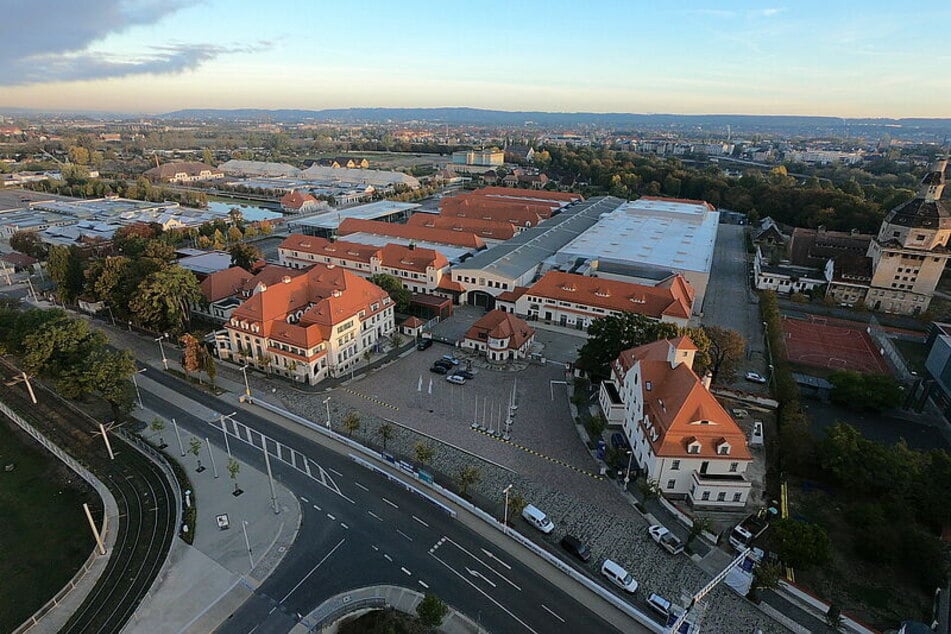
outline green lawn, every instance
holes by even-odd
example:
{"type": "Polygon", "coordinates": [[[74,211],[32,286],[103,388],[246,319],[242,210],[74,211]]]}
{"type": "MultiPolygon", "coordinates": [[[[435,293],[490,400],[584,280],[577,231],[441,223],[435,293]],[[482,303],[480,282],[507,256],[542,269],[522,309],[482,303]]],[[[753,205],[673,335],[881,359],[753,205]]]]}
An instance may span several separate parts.
{"type": "Polygon", "coordinates": [[[82,509],[82,502],[89,502],[98,522],[101,515],[99,499],[90,487],[6,418],[0,415],[0,554],[0,632],[12,631],[57,593],[72,577],[90,555],[94,542],[82,509]],[[3,468],[12,464],[15,468],[8,472],[3,468]]]}

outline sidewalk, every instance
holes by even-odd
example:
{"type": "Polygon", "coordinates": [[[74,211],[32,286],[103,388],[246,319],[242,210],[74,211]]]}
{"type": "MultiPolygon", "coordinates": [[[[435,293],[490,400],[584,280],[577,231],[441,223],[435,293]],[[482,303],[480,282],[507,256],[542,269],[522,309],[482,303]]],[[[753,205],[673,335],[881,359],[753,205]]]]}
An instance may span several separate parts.
{"type": "MultiPolygon", "coordinates": [[[[189,545],[179,538],[175,538],[167,563],[133,617],[123,630],[127,633],[211,632],[241,605],[278,565],[293,543],[300,525],[301,509],[295,496],[277,481],[276,491],[280,515],[273,512],[267,475],[243,462],[236,480],[244,493],[237,497],[233,496],[234,483],[227,471],[228,454],[213,444],[212,450],[219,477],[215,479],[206,443],[199,457],[206,470],[196,473],[196,457],[188,453],[183,458],[173,428],[169,425],[161,434],[169,445],[165,451],[182,464],[191,480],[197,505],[197,516],[194,545],[189,545]],[[222,530],[217,526],[216,517],[226,514],[231,527],[222,530]],[[245,540],[244,527],[251,549],[250,558],[245,540]]],[[[147,423],[159,416],[149,409],[136,409],[136,416],[147,423]]],[[[193,436],[183,430],[181,436],[186,451],[193,436]]],[[[158,444],[158,434],[149,430],[142,435],[158,444]]],[[[199,406],[183,399],[182,405],[193,411],[199,406]]]]}

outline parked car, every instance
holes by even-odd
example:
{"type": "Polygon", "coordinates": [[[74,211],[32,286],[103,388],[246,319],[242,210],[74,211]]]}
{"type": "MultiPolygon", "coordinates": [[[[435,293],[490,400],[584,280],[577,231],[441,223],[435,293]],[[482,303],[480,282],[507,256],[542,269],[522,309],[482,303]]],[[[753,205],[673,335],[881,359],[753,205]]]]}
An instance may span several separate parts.
{"type": "Polygon", "coordinates": [[[628,441],[623,432],[614,432],[611,436],[611,443],[614,448],[622,451],[626,451],[630,450],[630,445],[628,441]]]}
{"type": "Polygon", "coordinates": [[[459,365],[460,361],[451,354],[446,354],[442,356],[442,359],[447,361],[451,363],[453,365],[459,365]]]}
{"type": "Polygon", "coordinates": [[[458,369],[453,372],[453,375],[461,377],[467,380],[473,379],[475,375],[471,372],[466,370],[458,369]]]}
{"type": "Polygon", "coordinates": [[[684,551],[684,545],[682,541],[665,527],[661,525],[651,525],[648,529],[651,538],[672,554],[678,554],[684,551]]]}
{"type": "Polygon", "coordinates": [[[445,359],[438,359],[433,364],[444,368],[448,371],[449,369],[453,368],[453,364],[445,359]]]}
{"type": "Polygon", "coordinates": [[[605,560],[601,569],[601,573],[613,583],[628,592],[633,593],[638,589],[638,583],[631,574],[618,564],[610,560],[605,560]]]}
{"type": "Polygon", "coordinates": [[[522,511],[523,518],[530,524],[545,534],[549,534],[553,531],[555,527],[552,521],[548,518],[546,514],[536,507],[528,503],[522,511]]]}
{"type": "Polygon", "coordinates": [[[451,374],[446,377],[446,381],[454,384],[461,385],[465,384],[466,379],[461,376],[457,374],[451,374]]]}
{"type": "Polygon", "coordinates": [[[433,342],[432,338],[423,338],[418,341],[417,345],[417,349],[421,351],[427,349],[432,346],[433,342]]]}
{"type": "Polygon", "coordinates": [[[750,371],[745,374],[746,380],[756,383],[763,384],[767,383],[767,379],[763,376],[756,372],[750,371]]]}
{"type": "Polygon", "coordinates": [[[560,542],[562,548],[583,562],[588,562],[591,557],[590,548],[578,538],[567,533],[560,542]]]}
{"type": "Polygon", "coordinates": [[[430,369],[430,372],[443,375],[448,373],[447,368],[441,365],[434,364],[430,369]]]}
{"type": "Polygon", "coordinates": [[[647,601],[648,605],[664,618],[665,622],[671,611],[672,602],[655,593],[650,595],[647,601]]]}

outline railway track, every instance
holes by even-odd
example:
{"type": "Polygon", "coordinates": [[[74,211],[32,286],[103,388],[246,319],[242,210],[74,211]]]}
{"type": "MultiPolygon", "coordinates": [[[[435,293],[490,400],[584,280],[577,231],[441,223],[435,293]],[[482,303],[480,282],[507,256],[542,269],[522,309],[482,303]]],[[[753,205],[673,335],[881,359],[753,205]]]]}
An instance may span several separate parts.
{"type": "Polygon", "coordinates": [[[30,400],[23,385],[14,383],[17,373],[4,363],[0,368],[0,398],[46,436],[82,463],[109,488],[116,500],[119,516],[115,543],[104,571],[89,595],[75,611],[61,631],[65,633],[118,632],[124,627],[151,586],[165,560],[177,528],[177,503],[173,487],[162,468],[116,434],[109,434],[116,460],[110,460],[95,421],[41,385],[32,383],[39,402],[34,405],[30,400]]]}

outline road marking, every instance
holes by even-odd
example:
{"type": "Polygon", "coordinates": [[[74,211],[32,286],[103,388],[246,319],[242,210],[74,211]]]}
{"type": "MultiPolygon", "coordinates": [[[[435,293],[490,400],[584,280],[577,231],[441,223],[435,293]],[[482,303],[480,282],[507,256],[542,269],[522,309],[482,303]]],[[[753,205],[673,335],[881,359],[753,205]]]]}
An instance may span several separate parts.
{"type": "Polygon", "coordinates": [[[397,528],[397,532],[405,538],[411,542],[413,541],[412,537],[411,537],[402,531],[398,529],[397,528]]]}
{"type": "Polygon", "coordinates": [[[322,511],[321,507],[317,506],[315,503],[313,506],[313,508],[319,511],[322,511]]]}
{"type": "Polygon", "coordinates": [[[342,528],[347,529],[349,529],[349,526],[346,524],[342,522],[340,524],[342,528]]]}
{"type": "Polygon", "coordinates": [[[333,515],[329,513],[327,513],[327,516],[330,520],[335,521],[336,519],[337,518],[333,515]]]}
{"type": "Polygon", "coordinates": [[[517,590],[521,591],[521,588],[485,562],[457,543],[447,537],[446,540],[450,543],[467,554],[510,585],[517,590]]]}
{"type": "Polygon", "coordinates": [[[393,561],[392,557],[385,553],[383,554],[384,558],[391,562],[393,561]]]}
{"type": "Polygon", "coordinates": [[[273,612],[277,610],[277,606],[275,606],[271,608],[271,609],[268,613],[269,615],[273,613],[273,612]]]}
{"type": "Polygon", "coordinates": [[[507,614],[534,634],[539,633],[493,598],[483,590],[434,554],[430,554],[445,567],[488,599],[507,614]]]}
{"type": "Polygon", "coordinates": [[[487,578],[481,573],[477,570],[466,567],[466,571],[473,577],[480,578],[489,584],[495,589],[498,585],[487,578]]]}
{"type": "Polygon", "coordinates": [[[563,623],[566,623],[565,619],[561,617],[553,611],[543,604],[540,604],[542,608],[548,612],[563,623]]]}
{"type": "Polygon", "coordinates": [[[413,514],[412,519],[419,523],[428,528],[429,526],[427,523],[414,515],[413,514]]]}
{"type": "Polygon", "coordinates": [[[382,498],[383,501],[394,508],[397,509],[399,508],[398,505],[391,501],[385,498],[382,498]]]}
{"type": "Polygon", "coordinates": [[[418,580],[418,582],[423,588],[428,589],[429,589],[430,586],[428,584],[421,580],[418,580]]]}
{"type": "Polygon", "coordinates": [[[332,472],[338,476],[339,477],[344,477],[344,474],[332,468],[329,468],[328,466],[328,470],[332,472]]]}
{"type": "Polygon", "coordinates": [[[360,483],[355,481],[354,484],[366,492],[370,491],[369,490],[368,488],[360,483]]]}
{"type": "Polygon", "coordinates": [[[411,576],[412,574],[409,570],[404,567],[401,567],[401,569],[406,575],[411,576]]]}
{"type": "Polygon", "coordinates": [[[379,548],[377,546],[373,545],[371,545],[371,548],[375,551],[379,551],[379,548]]]}
{"type": "Polygon", "coordinates": [[[304,503],[309,503],[309,500],[305,497],[301,496],[300,500],[301,499],[304,503]]]}
{"type": "Polygon", "coordinates": [[[279,603],[281,604],[289,598],[313,573],[345,542],[345,538],[343,538],[315,565],[307,575],[303,578],[283,597],[279,603]]]}
{"type": "Polygon", "coordinates": [[[511,570],[511,566],[501,560],[492,553],[484,548],[480,548],[484,554],[490,558],[496,561],[505,567],[506,569],[511,570]]]}
{"type": "Polygon", "coordinates": [[[383,519],[372,511],[368,510],[368,514],[374,518],[382,522],[384,520],[383,519]]]}

